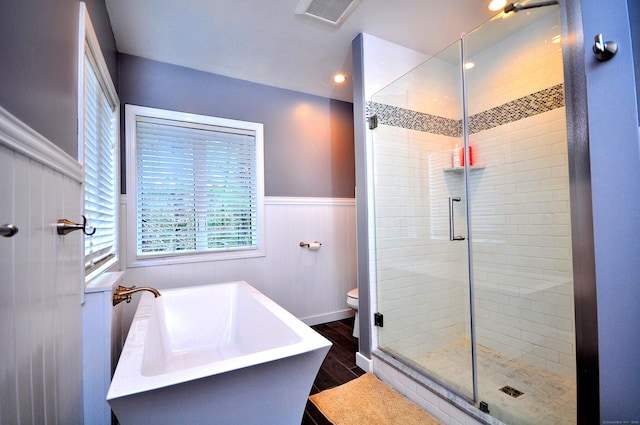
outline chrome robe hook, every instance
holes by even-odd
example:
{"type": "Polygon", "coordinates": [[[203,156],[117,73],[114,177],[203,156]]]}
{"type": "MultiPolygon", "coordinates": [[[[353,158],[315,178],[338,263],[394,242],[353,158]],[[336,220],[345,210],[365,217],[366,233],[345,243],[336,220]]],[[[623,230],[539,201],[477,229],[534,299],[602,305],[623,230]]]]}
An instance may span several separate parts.
{"type": "Polygon", "coordinates": [[[1,235],[5,237],[11,237],[18,233],[18,229],[15,225],[11,224],[5,224],[1,226],[0,227],[0,235],[1,235]]]}
{"type": "Polygon", "coordinates": [[[618,50],[617,42],[611,41],[604,41],[602,33],[595,35],[594,40],[595,42],[593,47],[593,51],[598,61],[602,62],[607,61],[614,57],[618,50]]]}
{"type": "Polygon", "coordinates": [[[83,214],[83,224],[74,223],[66,219],[59,219],[56,226],[57,228],[57,233],[60,235],[65,235],[73,231],[78,230],[82,230],[85,235],[89,236],[94,235],[97,229],[89,227],[90,231],[87,231],[87,219],[83,214]]]}

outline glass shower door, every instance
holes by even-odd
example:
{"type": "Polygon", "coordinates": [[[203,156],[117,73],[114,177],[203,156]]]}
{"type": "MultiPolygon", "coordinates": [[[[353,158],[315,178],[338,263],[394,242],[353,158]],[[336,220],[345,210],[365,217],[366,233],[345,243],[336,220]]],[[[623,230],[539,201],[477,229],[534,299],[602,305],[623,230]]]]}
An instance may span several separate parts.
{"type": "Polygon", "coordinates": [[[575,337],[567,143],[560,19],[558,5],[546,6],[521,2],[518,11],[499,15],[374,95],[368,105],[368,116],[376,115],[379,126],[371,133],[376,297],[383,325],[377,329],[378,347],[462,396],[507,424],[571,424],[576,422],[575,337]]]}
{"type": "Polygon", "coordinates": [[[378,311],[383,315],[383,326],[378,328],[378,346],[382,349],[469,399],[473,400],[472,359],[470,324],[465,179],[460,157],[462,145],[462,96],[461,43],[457,42],[373,96],[368,104],[369,116],[376,115],[379,126],[373,131],[372,153],[374,192],[375,255],[378,311]]]}
{"type": "Polygon", "coordinates": [[[560,17],[557,5],[502,14],[465,36],[464,45],[468,65],[465,74],[468,120],[468,142],[481,170],[469,173],[470,223],[472,261],[474,320],[476,347],[478,402],[485,402],[491,414],[506,423],[529,424],[570,424],[576,422],[575,350],[571,237],[569,206],[568,151],[565,117],[560,17]]]}

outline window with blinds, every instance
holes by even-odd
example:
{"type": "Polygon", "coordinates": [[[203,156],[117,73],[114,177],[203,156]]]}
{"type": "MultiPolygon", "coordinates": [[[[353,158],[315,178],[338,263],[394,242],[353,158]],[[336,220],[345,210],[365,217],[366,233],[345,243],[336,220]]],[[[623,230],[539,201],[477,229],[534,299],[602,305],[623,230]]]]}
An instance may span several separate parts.
{"type": "Polygon", "coordinates": [[[117,262],[117,223],[118,121],[119,101],[86,10],[81,16],[85,42],[80,56],[83,60],[79,69],[81,98],[79,112],[80,156],[84,171],[84,204],[83,213],[89,226],[96,230],[92,236],[84,236],[84,254],[85,276],[93,276],[117,262]]]}
{"type": "Polygon", "coordinates": [[[226,258],[261,255],[262,229],[262,125],[127,105],[126,120],[129,150],[133,157],[128,159],[129,171],[135,182],[131,200],[135,202],[135,248],[136,259],[183,256],[205,254],[226,258]]]}

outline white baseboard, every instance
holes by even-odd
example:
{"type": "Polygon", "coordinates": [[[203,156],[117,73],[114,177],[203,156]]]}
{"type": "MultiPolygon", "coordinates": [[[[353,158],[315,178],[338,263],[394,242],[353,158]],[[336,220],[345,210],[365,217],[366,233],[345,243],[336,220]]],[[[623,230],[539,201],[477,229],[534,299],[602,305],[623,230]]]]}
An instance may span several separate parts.
{"type": "Polygon", "coordinates": [[[299,319],[309,326],[312,326],[324,323],[340,320],[354,316],[354,311],[350,309],[344,309],[346,310],[341,310],[323,314],[314,316],[305,317],[299,319]]]}
{"type": "Polygon", "coordinates": [[[355,198],[328,198],[306,197],[291,197],[269,196],[265,196],[265,205],[309,205],[340,206],[355,206],[355,198]]]}
{"type": "Polygon", "coordinates": [[[356,352],[356,365],[366,372],[372,372],[373,370],[373,361],[370,359],[366,357],[359,352],[356,352]]]}

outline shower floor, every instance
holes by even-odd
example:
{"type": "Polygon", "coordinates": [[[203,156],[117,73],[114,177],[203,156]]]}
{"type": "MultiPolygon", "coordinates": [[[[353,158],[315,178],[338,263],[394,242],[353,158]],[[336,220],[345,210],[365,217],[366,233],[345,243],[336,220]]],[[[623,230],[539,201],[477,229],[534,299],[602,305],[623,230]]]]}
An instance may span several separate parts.
{"type": "MultiPolygon", "coordinates": [[[[576,384],[574,379],[563,377],[535,367],[520,360],[514,359],[485,347],[478,345],[477,350],[479,400],[487,403],[490,410],[490,414],[507,424],[526,424],[567,425],[576,423],[576,384]],[[523,393],[515,398],[499,390],[507,385],[523,393]]],[[[471,390],[471,358],[469,341],[463,340],[416,356],[412,360],[431,374],[462,394],[469,394],[471,390]]]]}

